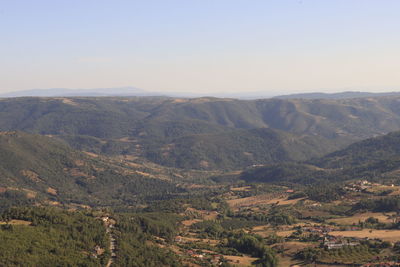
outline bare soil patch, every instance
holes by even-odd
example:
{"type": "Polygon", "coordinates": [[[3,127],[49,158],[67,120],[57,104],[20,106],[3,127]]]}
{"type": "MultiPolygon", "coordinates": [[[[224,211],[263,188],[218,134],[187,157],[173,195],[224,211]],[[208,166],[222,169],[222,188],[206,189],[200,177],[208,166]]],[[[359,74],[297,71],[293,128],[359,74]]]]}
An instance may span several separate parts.
{"type": "Polygon", "coordinates": [[[223,255],[230,263],[235,265],[236,266],[250,266],[253,264],[251,263],[255,261],[259,258],[256,258],[248,256],[233,256],[223,255]]]}
{"type": "Polygon", "coordinates": [[[0,225],[8,224],[15,225],[31,225],[31,222],[30,221],[20,220],[12,220],[7,222],[3,221],[0,221],[0,225]]]}

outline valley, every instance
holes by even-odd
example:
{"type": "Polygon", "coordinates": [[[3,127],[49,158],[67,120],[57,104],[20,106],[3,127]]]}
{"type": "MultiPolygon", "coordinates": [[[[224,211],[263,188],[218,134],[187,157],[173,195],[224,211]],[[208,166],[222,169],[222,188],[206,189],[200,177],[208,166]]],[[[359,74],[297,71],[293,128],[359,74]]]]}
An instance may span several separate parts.
{"type": "Polygon", "coordinates": [[[149,1],[131,0],[19,0],[0,3],[0,267],[400,267],[400,37],[400,1],[337,0],[333,1],[289,0],[153,0],[149,1]]]}
{"type": "Polygon", "coordinates": [[[396,266],[400,260],[400,96],[382,96],[344,99],[280,99],[244,100],[211,98],[179,99],[164,97],[99,97],[12,98],[0,100],[0,235],[1,239],[0,266],[64,266],[174,266],[383,266],[396,266]]]}

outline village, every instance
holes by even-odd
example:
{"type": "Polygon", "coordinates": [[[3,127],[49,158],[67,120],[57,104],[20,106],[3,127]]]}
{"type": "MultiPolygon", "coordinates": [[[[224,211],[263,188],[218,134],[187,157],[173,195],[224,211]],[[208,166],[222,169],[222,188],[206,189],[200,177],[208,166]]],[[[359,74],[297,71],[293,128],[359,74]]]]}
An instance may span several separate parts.
{"type": "Polygon", "coordinates": [[[300,257],[306,251],[312,251],[320,255],[315,259],[322,264],[328,264],[332,266],[344,266],[358,261],[360,266],[399,266],[396,261],[391,261],[394,254],[390,252],[400,239],[400,230],[387,228],[399,222],[399,215],[394,212],[364,212],[356,213],[350,216],[336,215],[326,211],[336,206],[344,205],[348,198],[354,201],[359,194],[368,194],[372,196],[391,189],[390,193],[397,193],[400,188],[396,186],[371,183],[365,180],[361,180],[346,184],[343,188],[348,192],[343,199],[334,203],[324,203],[313,201],[303,197],[296,199],[290,198],[293,194],[297,193],[295,189],[283,188],[278,191],[259,195],[249,196],[250,187],[233,188],[230,194],[225,194],[228,204],[235,216],[229,218],[217,211],[188,208],[186,213],[187,219],[182,222],[181,232],[175,237],[172,249],[184,257],[195,266],[203,266],[207,263],[213,266],[218,266],[225,262],[229,263],[235,266],[249,266],[258,259],[245,253],[234,253],[224,248],[227,242],[226,238],[201,234],[206,229],[196,230],[197,225],[215,225],[240,222],[244,226],[232,228],[234,232],[242,232],[246,234],[263,238],[267,243],[272,241],[272,246],[278,253],[281,266],[308,266],[309,259],[300,257]],[[297,219],[292,223],[281,225],[273,225],[255,221],[252,227],[245,214],[268,214],[272,209],[294,211],[302,215],[303,219],[297,219]],[[345,256],[354,254],[358,256],[345,256]],[[241,190],[245,192],[245,198],[241,190]],[[378,249],[382,253],[377,253],[378,249]]]}

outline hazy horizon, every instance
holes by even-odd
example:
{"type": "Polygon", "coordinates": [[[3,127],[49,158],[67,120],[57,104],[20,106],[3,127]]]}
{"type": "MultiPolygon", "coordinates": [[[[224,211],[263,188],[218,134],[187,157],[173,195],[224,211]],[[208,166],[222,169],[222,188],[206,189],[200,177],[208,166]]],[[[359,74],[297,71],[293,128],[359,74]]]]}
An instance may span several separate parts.
{"type": "Polygon", "coordinates": [[[314,91],[284,92],[280,93],[276,92],[255,91],[251,92],[247,91],[229,92],[215,92],[205,93],[190,91],[181,92],[175,91],[150,91],[134,87],[129,86],[125,87],[103,88],[56,88],[34,89],[11,91],[3,93],[0,93],[0,97],[23,97],[27,96],[40,97],[66,97],[83,96],[87,97],[106,96],[158,96],[192,98],[207,97],[249,99],[256,99],[280,97],[291,96],[310,96],[315,97],[315,95],[326,94],[326,97],[337,95],[341,97],[346,95],[350,95],[350,97],[363,97],[367,94],[391,94],[395,95],[400,94],[400,90],[396,90],[396,89],[383,91],[371,90],[353,90],[348,88],[343,90],[314,91]]]}
{"type": "Polygon", "coordinates": [[[400,90],[400,77],[398,73],[400,58],[400,36],[396,33],[400,22],[397,12],[400,7],[400,2],[392,0],[376,1],[339,0],[335,1],[288,0],[270,1],[211,0],[197,1],[172,0],[168,1],[103,1],[99,0],[77,1],[24,0],[20,1],[5,1],[0,8],[0,24],[2,59],[0,66],[0,93],[41,88],[110,88],[131,86],[153,92],[199,93],[204,95],[217,94],[252,94],[260,92],[264,94],[278,95],[308,92],[325,92],[329,93],[347,91],[387,92],[400,90]]]}

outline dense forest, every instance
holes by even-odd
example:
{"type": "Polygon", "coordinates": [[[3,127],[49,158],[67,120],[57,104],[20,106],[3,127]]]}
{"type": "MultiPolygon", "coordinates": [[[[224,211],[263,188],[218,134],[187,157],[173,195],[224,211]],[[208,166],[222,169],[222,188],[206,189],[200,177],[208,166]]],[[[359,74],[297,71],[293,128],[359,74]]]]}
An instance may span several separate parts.
{"type": "Polygon", "coordinates": [[[1,249],[0,250],[0,265],[5,266],[102,266],[108,260],[109,252],[106,248],[108,243],[107,236],[104,228],[100,220],[96,220],[92,215],[83,213],[73,212],[51,208],[41,208],[25,207],[23,208],[12,208],[5,211],[0,215],[1,221],[5,222],[0,228],[1,249]],[[94,252],[96,246],[103,248],[104,252],[97,257],[94,252]]]}
{"type": "Polygon", "coordinates": [[[0,131],[20,131],[57,136],[67,142],[75,148],[108,155],[125,154],[144,157],[156,163],[171,167],[205,169],[237,169],[254,164],[310,159],[344,147],[352,142],[396,130],[400,129],[400,112],[397,106],[397,97],[363,98],[329,100],[323,99],[271,99],[246,101],[242,100],[210,98],[186,99],[158,98],[26,98],[4,99],[0,100],[0,131]]]}

